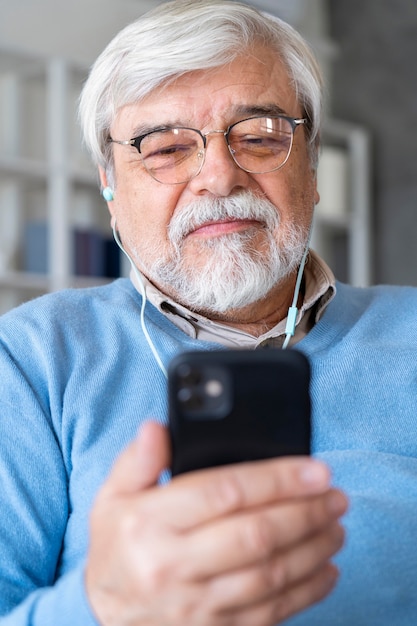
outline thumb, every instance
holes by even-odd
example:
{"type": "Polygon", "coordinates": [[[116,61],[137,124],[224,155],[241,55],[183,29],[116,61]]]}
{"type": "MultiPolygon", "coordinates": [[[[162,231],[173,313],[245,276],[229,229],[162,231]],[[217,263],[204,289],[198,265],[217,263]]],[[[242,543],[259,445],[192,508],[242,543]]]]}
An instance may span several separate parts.
{"type": "Polygon", "coordinates": [[[170,447],[167,429],[158,423],[151,421],[147,421],[142,426],[136,438],[122,453],[116,461],[104,488],[108,495],[127,495],[155,485],[162,471],[170,465],[170,447]]]}

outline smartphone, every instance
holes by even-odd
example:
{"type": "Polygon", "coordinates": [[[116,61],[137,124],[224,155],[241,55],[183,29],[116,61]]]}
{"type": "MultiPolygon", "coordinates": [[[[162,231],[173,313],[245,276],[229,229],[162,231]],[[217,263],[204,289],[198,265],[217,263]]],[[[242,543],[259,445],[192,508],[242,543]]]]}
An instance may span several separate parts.
{"type": "Polygon", "coordinates": [[[311,426],[310,422],[311,408],[309,388],[310,384],[310,366],[307,357],[297,350],[282,350],[273,348],[254,350],[226,350],[185,352],[175,357],[169,365],[168,375],[169,428],[172,447],[172,475],[194,470],[240,462],[264,459],[284,455],[305,455],[310,453],[311,426]]]}

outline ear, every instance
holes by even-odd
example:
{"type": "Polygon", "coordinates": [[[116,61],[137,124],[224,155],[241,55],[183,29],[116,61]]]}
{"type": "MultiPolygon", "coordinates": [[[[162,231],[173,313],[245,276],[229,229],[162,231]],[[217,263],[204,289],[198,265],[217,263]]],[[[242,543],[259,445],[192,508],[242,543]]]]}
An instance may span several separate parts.
{"type": "Polygon", "coordinates": [[[106,173],[103,168],[99,166],[99,176],[100,180],[101,188],[102,189],[108,186],[107,176],[106,173]]]}
{"type": "Polygon", "coordinates": [[[318,181],[317,168],[313,171],[313,175],[314,195],[314,204],[316,205],[319,203],[320,199],[320,195],[318,189],[318,181]]]}

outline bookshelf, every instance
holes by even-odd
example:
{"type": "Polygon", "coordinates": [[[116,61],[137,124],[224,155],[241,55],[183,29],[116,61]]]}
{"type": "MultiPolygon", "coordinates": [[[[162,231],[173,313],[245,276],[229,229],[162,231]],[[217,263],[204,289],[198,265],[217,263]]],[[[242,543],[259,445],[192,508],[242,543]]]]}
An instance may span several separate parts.
{"type": "MultiPolygon", "coordinates": [[[[111,235],[107,208],[99,193],[97,177],[87,155],[83,151],[76,118],[77,100],[88,69],[60,58],[38,57],[13,50],[0,49],[0,313],[40,294],[72,286],[85,286],[105,283],[119,272],[120,259],[108,243],[111,235]],[[99,255],[103,258],[101,270],[92,262],[99,255]],[[113,254],[112,268],[104,267],[113,254]]],[[[369,284],[371,241],[369,219],[369,142],[366,132],[343,122],[330,121],[326,126],[324,138],[326,144],[343,150],[348,162],[348,174],[345,188],[347,208],[343,215],[332,215],[318,207],[313,235],[313,246],[333,266],[338,263],[347,276],[340,276],[355,284],[369,284]]]]}
{"type": "Polygon", "coordinates": [[[361,126],[344,121],[328,119],[324,125],[321,157],[318,172],[318,187],[321,198],[320,203],[316,207],[311,245],[327,262],[340,280],[358,286],[369,286],[372,282],[372,234],[371,211],[371,177],[372,173],[371,152],[371,140],[369,132],[361,126]]]}
{"type": "Polygon", "coordinates": [[[76,119],[77,100],[87,70],[59,58],[40,58],[14,51],[0,50],[0,313],[39,294],[68,287],[103,283],[118,273],[118,255],[112,246],[107,207],[99,195],[97,178],[87,156],[83,151],[76,119]],[[110,250],[111,268],[107,262],[106,250],[110,250]],[[99,267],[96,259],[102,260],[99,267]]]}

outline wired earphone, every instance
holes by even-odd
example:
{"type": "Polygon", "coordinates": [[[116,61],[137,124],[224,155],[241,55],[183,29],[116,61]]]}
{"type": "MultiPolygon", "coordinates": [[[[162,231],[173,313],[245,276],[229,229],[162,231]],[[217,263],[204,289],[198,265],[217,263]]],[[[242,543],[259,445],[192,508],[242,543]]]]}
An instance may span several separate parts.
{"type": "MultiPolygon", "coordinates": [[[[111,224],[114,240],[129,262],[136,279],[142,299],[140,315],[140,320],[142,331],[156,361],[158,366],[167,379],[167,370],[163,363],[148,331],[145,319],[145,309],[147,301],[146,289],[143,280],[142,276],[128,252],[124,248],[118,233],[117,228],[116,219],[112,217],[111,224]]],[[[296,320],[298,311],[297,303],[301,286],[301,283],[308,254],[311,236],[311,226],[305,250],[303,254],[297,274],[296,282],[293,296],[292,303],[288,310],[285,332],[285,339],[281,349],[286,349],[295,333],[296,320]]],[[[105,187],[102,191],[103,198],[110,203],[114,198],[113,190],[109,187],[105,187]]]]}
{"type": "Polygon", "coordinates": [[[142,276],[136,266],[132,258],[124,248],[120,239],[117,229],[116,221],[113,217],[112,222],[112,226],[113,236],[116,243],[127,258],[129,260],[131,268],[136,278],[139,291],[142,297],[142,300],[140,314],[140,320],[142,331],[156,361],[158,366],[167,379],[167,371],[150,336],[147,328],[144,314],[147,301],[146,291],[142,276]]]}

